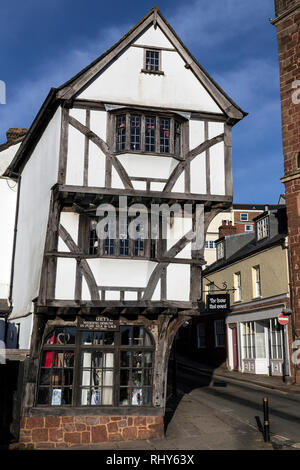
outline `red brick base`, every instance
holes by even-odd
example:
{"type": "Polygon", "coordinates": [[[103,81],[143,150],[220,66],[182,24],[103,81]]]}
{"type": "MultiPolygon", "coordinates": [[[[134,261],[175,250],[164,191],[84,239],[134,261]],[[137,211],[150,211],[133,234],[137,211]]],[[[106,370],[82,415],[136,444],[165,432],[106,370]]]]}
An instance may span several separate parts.
{"type": "Polygon", "coordinates": [[[25,417],[21,419],[20,436],[17,448],[49,449],[54,448],[60,448],[112,441],[118,441],[137,440],[158,437],[162,437],[164,432],[163,417],[159,416],[154,417],[148,416],[82,416],[74,417],[25,417]]]}

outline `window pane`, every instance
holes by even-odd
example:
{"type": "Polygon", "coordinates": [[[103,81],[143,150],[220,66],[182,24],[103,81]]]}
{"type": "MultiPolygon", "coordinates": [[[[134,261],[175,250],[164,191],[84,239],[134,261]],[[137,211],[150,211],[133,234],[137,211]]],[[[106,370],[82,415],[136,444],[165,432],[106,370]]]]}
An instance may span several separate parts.
{"type": "Polygon", "coordinates": [[[152,383],[152,370],[150,369],[145,369],[144,372],[144,383],[142,384],[147,385],[149,385],[149,387],[152,383]]]}
{"type": "Polygon", "coordinates": [[[113,401],[113,388],[109,387],[104,387],[102,390],[102,405],[112,405],[113,401]]]}
{"type": "Polygon", "coordinates": [[[130,365],[130,360],[131,352],[125,351],[121,351],[121,367],[129,367],[130,365]]]}
{"type": "Polygon", "coordinates": [[[62,400],[62,405],[71,405],[72,403],[72,388],[65,388],[63,389],[62,400]]]}
{"type": "Polygon", "coordinates": [[[125,150],[126,138],[126,115],[119,115],[121,116],[117,116],[116,129],[116,150],[119,151],[125,150]]]}
{"type": "Polygon", "coordinates": [[[142,386],[142,369],[137,369],[132,371],[132,381],[134,386],[142,386]]]}
{"type": "Polygon", "coordinates": [[[132,115],[130,118],[130,149],[133,150],[140,150],[141,130],[141,120],[140,116],[136,116],[132,115]]]}
{"type": "Polygon", "coordinates": [[[162,118],[161,120],[160,118],[160,152],[163,153],[170,153],[170,119],[166,118],[162,118]]]}
{"type": "Polygon", "coordinates": [[[147,117],[146,115],[145,130],[145,151],[148,152],[155,152],[155,140],[156,118],[154,117],[147,117]]]}
{"type": "Polygon", "coordinates": [[[50,385],[50,376],[51,370],[49,369],[41,369],[40,381],[40,385],[50,385]]]}
{"type": "Polygon", "coordinates": [[[112,332],[106,332],[104,335],[104,339],[103,341],[104,345],[114,345],[114,333],[112,332]]]}
{"type": "Polygon", "coordinates": [[[122,326],[121,329],[121,344],[124,345],[131,345],[131,337],[132,327],[128,326],[122,326]]]}
{"type": "Polygon", "coordinates": [[[38,393],[38,398],[37,400],[38,404],[43,405],[49,404],[50,393],[50,389],[47,387],[40,387],[38,393]]]}
{"type": "Polygon", "coordinates": [[[141,406],[143,403],[143,397],[142,388],[134,388],[132,391],[132,397],[131,404],[134,405],[141,406]]]}
{"type": "Polygon", "coordinates": [[[94,332],[93,337],[93,344],[102,345],[103,343],[103,336],[104,336],[103,332],[94,332]]]}
{"type": "Polygon", "coordinates": [[[153,363],[152,362],[152,353],[150,352],[145,352],[144,355],[144,367],[152,367],[153,363]]]}
{"type": "Polygon", "coordinates": [[[81,333],[81,342],[82,344],[91,345],[93,340],[93,333],[88,331],[81,333]]]}
{"type": "Polygon", "coordinates": [[[132,353],[132,367],[134,368],[138,368],[142,366],[142,356],[143,356],[142,352],[136,352],[136,351],[132,353]]]}
{"type": "Polygon", "coordinates": [[[174,151],[175,155],[180,155],[181,136],[181,124],[177,121],[175,121],[174,138],[174,151]]]}
{"type": "Polygon", "coordinates": [[[73,368],[74,366],[75,353],[73,352],[65,352],[64,355],[64,368],[73,368]]]}
{"type": "Polygon", "coordinates": [[[129,369],[121,369],[120,374],[120,385],[123,386],[129,386],[130,373],[129,369]]]}
{"type": "Polygon", "coordinates": [[[143,345],[143,336],[144,328],[139,326],[134,326],[133,329],[133,339],[132,344],[135,345],[143,345]]]}
{"type": "Polygon", "coordinates": [[[120,388],[120,405],[125,406],[129,405],[130,403],[130,394],[131,396],[130,388],[120,388]]]}
{"type": "Polygon", "coordinates": [[[151,405],[151,403],[152,389],[148,387],[143,389],[143,404],[146,405],[151,405]]]}

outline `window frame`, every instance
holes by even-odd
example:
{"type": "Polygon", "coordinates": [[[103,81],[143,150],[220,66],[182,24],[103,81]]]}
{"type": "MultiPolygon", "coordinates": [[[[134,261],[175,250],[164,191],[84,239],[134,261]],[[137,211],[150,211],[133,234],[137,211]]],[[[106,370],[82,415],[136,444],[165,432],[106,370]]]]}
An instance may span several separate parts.
{"type": "Polygon", "coordinates": [[[225,348],[226,346],[226,333],[225,320],[223,319],[216,319],[215,321],[214,319],[214,323],[215,343],[215,348],[225,348]],[[218,332],[218,325],[220,326],[222,323],[222,332],[218,332]],[[224,342],[220,342],[220,336],[224,338],[224,342]]]}
{"type": "Polygon", "coordinates": [[[264,239],[269,237],[270,233],[270,226],[269,217],[268,215],[260,219],[256,222],[256,233],[257,241],[264,240],[264,239]]]}
{"type": "MultiPolygon", "coordinates": [[[[88,330],[74,325],[70,326],[54,325],[44,333],[39,356],[39,365],[36,386],[36,390],[34,403],[36,408],[61,408],[100,409],[105,409],[118,408],[123,409],[150,408],[154,408],[154,380],[156,343],[152,333],[146,326],[139,324],[122,324],[117,331],[111,330],[102,331],[97,329],[95,330],[88,330]],[[70,350],[74,353],[73,364],[73,380],[70,386],[72,390],[72,397],[71,404],[64,404],[56,405],[51,403],[52,399],[50,393],[47,405],[38,403],[39,393],[40,388],[46,388],[46,385],[41,384],[42,361],[46,352],[53,352],[63,350],[70,350]],[[113,365],[111,368],[101,367],[102,370],[107,369],[112,369],[113,384],[112,385],[112,404],[81,404],[81,390],[85,388],[91,389],[94,385],[87,385],[85,386],[81,384],[81,374],[83,370],[88,370],[92,371],[95,367],[83,367],[81,363],[81,356],[83,351],[100,352],[113,353],[113,365]],[[140,368],[143,378],[145,369],[150,370],[151,376],[151,381],[150,385],[144,385],[143,381],[141,389],[148,388],[150,391],[150,404],[135,405],[131,404],[122,405],[120,399],[121,363],[121,351],[139,352],[146,353],[151,353],[151,367],[144,367],[144,362],[140,368]],[[46,338],[60,328],[74,328],[75,332],[75,337],[74,344],[60,345],[55,344],[45,345],[46,338]],[[82,335],[87,332],[92,333],[114,333],[114,344],[82,344],[82,335]],[[139,327],[143,329],[143,344],[132,344],[130,345],[122,344],[122,328],[129,328],[139,327]],[[149,336],[151,344],[145,345],[146,334],[149,336]]],[[[51,392],[53,387],[49,381],[49,388],[51,392]]],[[[131,385],[128,388],[138,388],[131,385]]],[[[51,371],[53,369],[51,361],[51,371]]],[[[102,385],[103,388],[107,387],[102,385]]]]}
{"type": "Polygon", "coordinates": [[[113,118],[112,124],[113,134],[112,140],[113,144],[113,154],[118,155],[123,153],[134,154],[151,155],[171,157],[182,160],[183,146],[183,125],[186,121],[182,116],[172,113],[157,112],[142,110],[131,108],[126,108],[121,110],[111,111],[111,114],[113,118]],[[131,117],[140,117],[140,149],[131,149],[131,117]],[[146,118],[155,118],[154,152],[153,150],[146,150],[146,118]],[[161,139],[160,134],[161,120],[168,119],[170,123],[169,128],[169,152],[161,152],[161,139]],[[126,126],[125,127],[125,136],[123,148],[118,148],[117,135],[118,137],[118,129],[117,124],[118,120],[121,116],[125,117],[126,126]],[[176,138],[179,138],[179,143],[176,143],[176,138]],[[179,126],[180,132],[176,132],[179,126]]]}
{"type": "Polygon", "coordinates": [[[201,323],[197,323],[196,329],[197,333],[197,349],[206,349],[206,326],[204,322],[199,322],[201,323]],[[200,327],[202,327],[202,331],[200,331],[200,327]],[[202,342],[201,340],[202,338],[202,342]],[[200,334],[201,333],[203,334],[200,334]]]}
{"type": "Polygon", "coordinates": [[[234,292],[234,302],[241,302],[242,300],[242,284],[241,271],[234,273],[234,288],[236,289],[234,292]]]}
{"type": "Polygon", "coordinates": [[[252,267],[252,271],[253,289],[253,298],[260,298],[262,297],[261,282],[261,275],[260,266],[258,265],[252,267]]]}
{"type": "Polygon", "coordinates": [[[240,213],[240,221],[244,222],[248,222],[249,220],[249,218],[248,213],[240,213]],[[243,216],[246,216],[246,218],[243,218],[243,216]]]}
{"type": "Polygon", "coordinates": [[[158,49],[149,47],[145,47],[144,49],[143,62],[143,67],[140,72],[147,73],[160,75],[164,75],[162,68],[162,53],[161,49],[158,49]],[[157,53],[158,55],[158,68],[157,70],[153,69],[152,70],[147,68],[147,53],[157,53]]]}

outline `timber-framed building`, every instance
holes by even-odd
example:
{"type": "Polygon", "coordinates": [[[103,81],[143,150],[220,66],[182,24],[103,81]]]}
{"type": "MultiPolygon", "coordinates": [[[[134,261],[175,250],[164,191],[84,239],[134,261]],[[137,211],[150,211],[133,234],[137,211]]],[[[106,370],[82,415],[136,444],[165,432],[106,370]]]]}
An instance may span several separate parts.
{"type": "Polygon", "coordinates": [[[166,396],[168,359],[174,336],[183,323],[199,313],[204,244],[193,249],[191,234],[197,233],[197,213],[203,214],[201,229],[204,233],[216,213],[231,207],[233,194],[232,179],[231,128],[246,115],[209,76],[190,53],[156,7],[155,7],[113,47],[61,87],[51,90],[5,174],[19,181],[19,199],[14,259],[14,272],[10,321],[20,323],[20,348],[31,349],[24,376],[20,442],[55,447],[111,440],[141,439],[162,435],[166,396]],[[167,237],[163,236],[162,216],[154,223],[151,217],[154,207],[163,205],[181,207],[188,206],[188,216],[184,217],[180,210],[171,210],[166,219],[167,237]],[[101,240],[97,227],[104,217],[110,218],[110,209],[114,213],[115,229],[106,229],[107,237],[101,240]],[[146,208],[147,216],[137,224],[135,239],[129,236],[129,224],[146,208]]]}

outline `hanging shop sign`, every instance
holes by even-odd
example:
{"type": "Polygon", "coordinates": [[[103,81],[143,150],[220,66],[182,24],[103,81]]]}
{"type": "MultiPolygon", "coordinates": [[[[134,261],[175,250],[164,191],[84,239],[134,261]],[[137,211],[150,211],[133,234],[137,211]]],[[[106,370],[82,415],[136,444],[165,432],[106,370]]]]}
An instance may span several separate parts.
{"type": "Polygon", "coordinates": [[[207,296],[207,310],[212,313],[223,312],[228,312],[230,309],[230,295],[228,294],[210,294],[208,295],[207,296]]]}
{"type": "Polygon", "coordinates": [[[79,318],[78,321],[78,328],[86,330],[110,331],[118,331],[119,329],[119,321],[103,316],[97,316],[95,317],[83,318],[79,318]]]}

